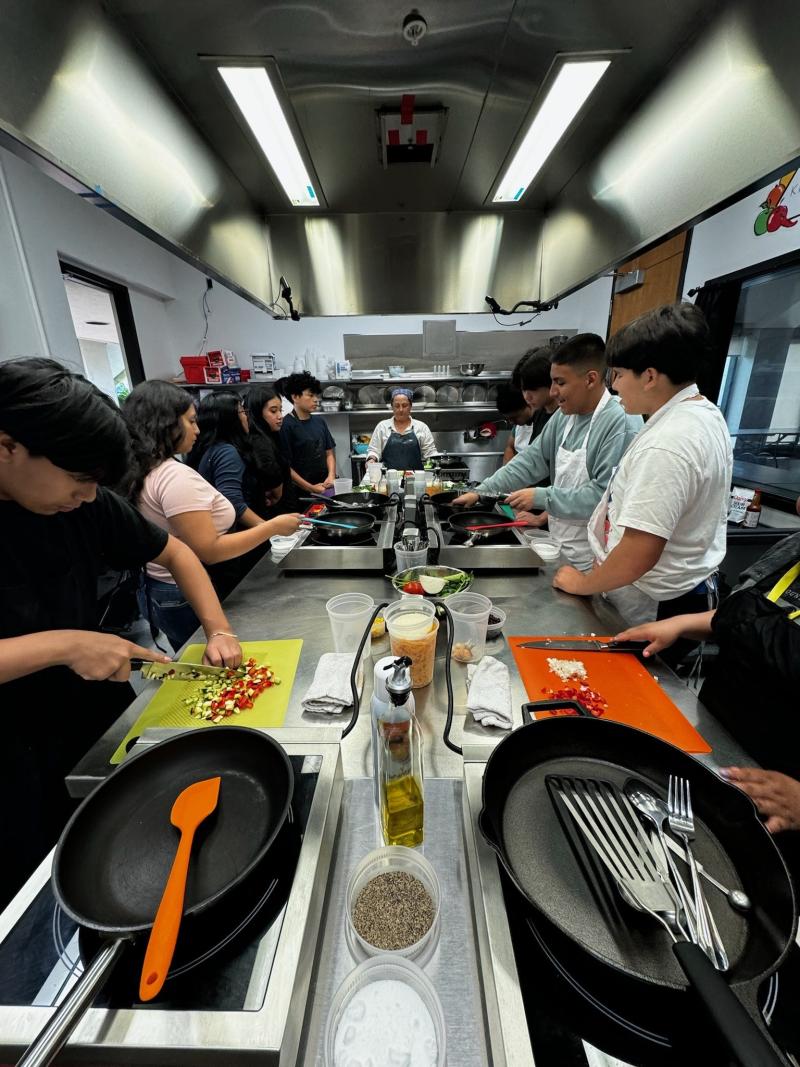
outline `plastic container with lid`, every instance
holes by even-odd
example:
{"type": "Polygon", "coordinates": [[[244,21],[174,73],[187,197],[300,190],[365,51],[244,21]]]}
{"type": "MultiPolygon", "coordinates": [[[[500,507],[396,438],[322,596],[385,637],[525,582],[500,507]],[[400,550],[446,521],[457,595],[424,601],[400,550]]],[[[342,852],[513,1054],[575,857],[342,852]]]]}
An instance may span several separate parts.
{"type": "MultiPolygon", "coordinates": [[[[353,1000],[373,982],[388,981],[404,983],[419,997],[432,1022],[437,1047],[435,1056],[428,1061],[436,1067],[446,1067],[446,1032],[444,1014],[441,1002],[433,984],[424,972],[414,963],[401,957],[386,955],[379,955],[366,960],[345,977],[334,996],[326,1024],[325,1039],[325,1067],[343,1067],[346,1058],[336,1058],[337,1036],[341,1026],[348,1024],[348,1010],[353,1000]]],[[[371,1029],[385,1040],[386,1030],[397,1018],[396,1007],[387,999],[386,1010],[386,1025],[382,1028],[379,1021],[371,1029]]]]}
{"type": "Polygon", "coordinates": [[[439,941],[440,925],[441,890],[434,866],[418,851],[404,846],[387,846],[374,850],[366,855],[354,869],[348,883],[346,897],[346,939],[352,955],[359,962],[370,957],[385,955],[413,960],[420,966],[424,966],[430,959],[439,941]],[[403,872],[417,878],[423,885],[431,897],[434,911],[433,921],[427,932],[415,943],[403,949],[391,950],[377,948],[360,936],[353,923],[353,912],[360,893],[369,882],[380,874],[403,872]]]}
{"type": "Polygon", "coordinates": [[[391,603],[383,613],[389,634],[391,651],[394,656],[407,656],[412,660],[411,669],[412,688],[417,689],[426,686],[432,681],[435,661],[437,635],[439,624],[435,617],[435,604],[421,597],[413,596],[391,603]]]}

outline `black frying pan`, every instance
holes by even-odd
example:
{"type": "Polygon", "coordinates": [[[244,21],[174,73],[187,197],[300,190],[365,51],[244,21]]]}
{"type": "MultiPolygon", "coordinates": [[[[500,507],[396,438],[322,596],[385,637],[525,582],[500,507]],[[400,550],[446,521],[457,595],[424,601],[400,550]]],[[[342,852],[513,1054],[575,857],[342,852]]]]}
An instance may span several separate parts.
{"type": "Polygon", "coordinates": [[[219,774],[222,778],[217,809],[199,829],[192,852],[179,945],[216,923],[244,894],[250,880],[259,881],[269,863],[270,850],[287,820],[294,784],[292,766],[284,750],[266,734],[243,727],[227,727],[184,732],[126,761],[85,800],[70,819],[57,846],[53,863],[53,890],[62,909],[85,930],[100,934],[106,941],[43,1031],[18,1062],[20,1067],[42,1067],[52,1061],[128,946],[150,931],[177,848],[178,832],[170,823],[170,810],[178,794],[191,783],[219,774]]]}
{"type": "MultiPolygon", "coordinates": [[[[342,526],[320,526],[315,528],[324,531],[325,541],[335,544],[357,541],[374,528],[376,521],[375,512],[338,509],[326,511],[324,517],[332,522],[342,523],[342,526]]],[[[322,516],[314,516],[315,519],[322,516]]]]}
{"type": "Polygon", "coordinates": [[[470,510],[465,512],[451,515],[449,525],[452,530],[459,533],[468,533],[469,536],[481,541],[490,541],[506,534],[508,528],[480,531],[476,532],[468,530],[469,527],[488,524],[503,523],[513,521],[496,512],[476,510],[470,510]]]}
{"type": "MultiPolygon", "coordinates": [[[[323,502],[331,508],[382,511],[392,502],[392,497],[383,493],[371,492],[351,492],[327,496],[323,494],[309,493],[303,498],[323,502]]],[[[394,500],[398,500],[395,495],[394,500]]]]}
{"type": "Polygon", "coordinates": [[[664,1014],[682,1011],[691,984],[738,1062],[749,1066],[787,1063],[764,1029],[756,999],[759,985],[780,965],[793,942],[796,930],[795,900],[788,872],[779,851],[748,798],[695,759],[654,736],[617,723],[590,718],[554,718],[521,727],[497,746],[488,762],[483,783],[483,806],[478,823],[531,914],[540,919],[569,953],[571,973],[619,986],[657,996],[664,1014]],[[697,858],[726,885],[741,885],[754,903],[746,918],[733,911],[719,894],[706,894],[732,965],[723,980],[695,946],[672,946],[667,934],[646,916],[640,916],[621,902],[603,900],[569,843],[548,789],[547,778],[556,774],[598,778],[623,786],[631,776],[642,780],[664,798],[670,773],[690,779],[697,831],[694,848],[697,858]]]}

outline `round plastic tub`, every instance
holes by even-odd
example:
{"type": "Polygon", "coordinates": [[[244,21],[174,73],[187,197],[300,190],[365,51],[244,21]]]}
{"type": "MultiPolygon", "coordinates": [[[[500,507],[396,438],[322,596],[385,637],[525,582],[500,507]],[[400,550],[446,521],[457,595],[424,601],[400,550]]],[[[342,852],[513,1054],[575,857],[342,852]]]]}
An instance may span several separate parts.
{"type": "Polygon", "coordinates": [[[493,603],[490,613],[489,620],[487,626],[487,636],[490,638],[496,637],[501,633],[506,621],[506,612],[493,603]],[[491,620],[494,616],[498,621],[492,624],[491,620]]]}
{"type": "Polygon", "coordinates": [[[346,935],[348,946],[354,958],[358,961],[380,955],[410,959],[422,967],[429,961],[438,943],[440,930],[440,912],[441,892],[435,869],[423,855],[415,850],[404,846],[385,846],[368,853],[355,868],[349,879],[346,896],[346,935]],[[353,913],[358,897],[366,885],[376,876],[393,872],[403,872],[418,878],[429,894],[433,903],[434,915],[430,928],[418,941],[406,948],[394,950],[380,949],[361,937],[353,923],[353,913]]]}
{"type": "Polygon", "coordinates": [[[456,661],[464,663],[479,661],[484,655],[487,635],[488,619],[492,609],[492,603],[490,599],[480,594],[469,591],[454,594],[449,598],[447,604],[453,619],[453,643],[451,655],[456,661]]]}
{"type": "Polygon", "coordinates": [[[539,556],[545,562],[551,562],[557,560],[560,554],[560,547],[556,542],[538,538],[529,540],[529,545],[539,556]]]}
{"type": "MultiPolygon", "coordinates": [[[[394,981],[406,983],[421,999],[432,1021],[437,1043],[436,1067],[446,1067],[446,1032],[444,1014],[440,999],[431,981],[417,965],[401,957],[386,955],[379,955],[366,960],[345,977],[334,996],[326,1024],[325,1041],[325,1067],[342,1067],[335,1057],[336,1038],[339,1028],[343,1023],[350,1003],[359,992],[374,981],[394,981]]],[[[392,1005],[387,1003],[387,1024],[395,1017],[392,1005]]]]}

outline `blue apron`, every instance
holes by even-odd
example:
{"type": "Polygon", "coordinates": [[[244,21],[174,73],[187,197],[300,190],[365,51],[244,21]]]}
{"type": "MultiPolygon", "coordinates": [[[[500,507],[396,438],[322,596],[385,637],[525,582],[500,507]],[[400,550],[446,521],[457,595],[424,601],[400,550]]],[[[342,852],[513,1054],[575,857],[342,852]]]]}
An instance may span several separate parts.
{"type": "Polygon", "coordinates": [[[423,459],[419,443],[413,428],[410,432],[402,434],[393,430],[383,450],[381,459],[383,464],[387,469],[404,470],[420,470],[423,466],[423,459]]]}

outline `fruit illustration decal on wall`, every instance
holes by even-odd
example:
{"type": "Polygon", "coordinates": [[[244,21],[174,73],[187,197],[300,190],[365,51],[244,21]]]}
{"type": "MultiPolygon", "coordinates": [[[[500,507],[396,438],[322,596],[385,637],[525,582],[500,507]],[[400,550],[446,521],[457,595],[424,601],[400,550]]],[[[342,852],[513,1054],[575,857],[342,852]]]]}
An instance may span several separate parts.
{"type": "Polygon", "coordinates": [[[782,202],[789,186],[798,171],[792,170],[782,176],[761,205],[761,209],[754,223],[754,232],[756,236],[761,236],[767,233],[773,233],[783,228],[790,228],[796,226],[798,219],[798,214],[790,216],[788,204],[782,202]]]}

